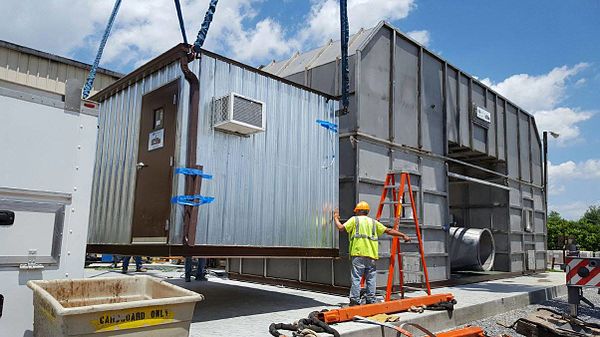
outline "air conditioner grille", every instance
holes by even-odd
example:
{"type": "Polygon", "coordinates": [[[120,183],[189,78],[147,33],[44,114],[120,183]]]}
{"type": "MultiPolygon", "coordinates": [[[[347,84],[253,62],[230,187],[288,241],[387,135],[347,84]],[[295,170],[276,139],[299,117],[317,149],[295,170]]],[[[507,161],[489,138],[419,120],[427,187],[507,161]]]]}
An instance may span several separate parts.
{"type": "Polygon", "coordinates": [[[234,120],[249,124],[262,129],[262,104],[250,100],[239,96],[234,96],[233,103],[233,118],[234,120]]]}
{"type": "Polygon", "coordinates": [[[226,96],[221,98],[214,101],[214,105],[213,107],[214,111],[213,115],[214,121],[213,119],[213,124],[218,124],[228,120],[229,106],[229,96],[226,96]]]}

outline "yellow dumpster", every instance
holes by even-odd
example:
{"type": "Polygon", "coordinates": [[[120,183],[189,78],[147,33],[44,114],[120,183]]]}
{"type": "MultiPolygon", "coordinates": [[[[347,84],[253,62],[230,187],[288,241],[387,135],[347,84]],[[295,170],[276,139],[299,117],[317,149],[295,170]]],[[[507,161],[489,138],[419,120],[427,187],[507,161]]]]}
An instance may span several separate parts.
{"type": "Polygon", "coordinates": [[[149,276],[135,276],[131,277],[120,277],[64,280],[30,281],[26,284],[33,290],[34,312],[34,337],[81,337],[86,336],[103,337],[107,336],[138,337],[187,337],[196,302],[203,300],[202,295],[149,276]]]}

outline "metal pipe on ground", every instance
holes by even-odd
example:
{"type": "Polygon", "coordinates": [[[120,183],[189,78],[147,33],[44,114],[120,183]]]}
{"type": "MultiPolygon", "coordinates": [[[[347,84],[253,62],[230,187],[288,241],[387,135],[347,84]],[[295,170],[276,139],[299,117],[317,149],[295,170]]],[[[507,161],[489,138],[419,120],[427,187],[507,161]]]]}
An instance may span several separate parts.
{"type": "Polygon", "coordinates": [[[493,268],[495,252],[495,244],[493,236],[489,229],[468,228],[458,227],[451,227],[449,232],[450,234],[450,247],[451,267],[452,271],[465,271],[469,270],[476,271],[489,271],[493,268]]]}

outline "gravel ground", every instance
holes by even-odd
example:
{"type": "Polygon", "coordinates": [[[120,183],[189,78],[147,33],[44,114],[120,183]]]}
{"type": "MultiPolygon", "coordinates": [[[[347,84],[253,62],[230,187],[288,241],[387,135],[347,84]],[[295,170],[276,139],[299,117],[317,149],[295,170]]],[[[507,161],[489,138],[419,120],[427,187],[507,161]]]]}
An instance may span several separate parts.
{"type": "MultiPolygon", "coordinates": [[[[505,328],[496,323],[498,322],[504,325],[511,326],[517,319],[528,316],[531,313],[542,307],[547,307],[556,311],[569,312],[569,308],[566,295],[540,304],[529,305],[523,308],[514,310],[485,319],[471,322],[466,325],[481,326],[489,336],[498,336],[502,334],[513,336],[522,336],[511,329],[505,328]]],[[[584,296],[594,304],[597,308],[591,308],[584,304],[580,305],[579,314],[579,318],[586,320],[595,319],[600,321],[600,296],[597,289],[589,288],[584,290],[584,296]]]]}

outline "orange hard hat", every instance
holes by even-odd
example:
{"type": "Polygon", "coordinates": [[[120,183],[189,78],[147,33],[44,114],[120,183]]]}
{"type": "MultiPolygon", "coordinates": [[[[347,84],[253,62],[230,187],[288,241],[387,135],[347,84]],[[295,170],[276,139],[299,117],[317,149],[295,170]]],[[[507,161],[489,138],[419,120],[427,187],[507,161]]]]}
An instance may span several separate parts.
{"type": "Polygon", "coordinates": [[[364,201],[360,201],[356,206],[355,205],[354,212],[361,211],[370,211],[370,207],[368,203],[364,201]]]}

